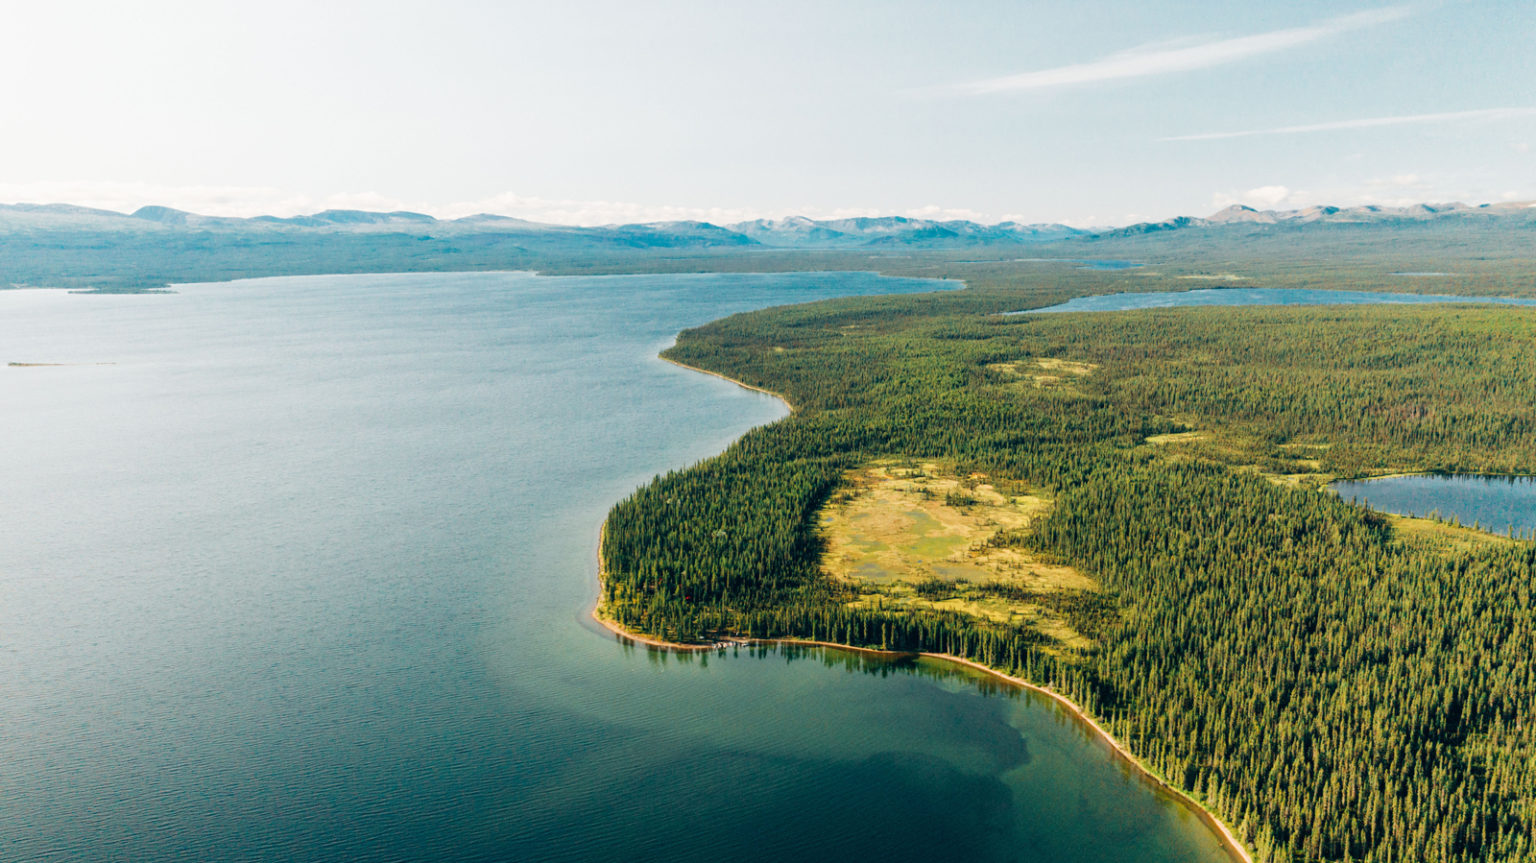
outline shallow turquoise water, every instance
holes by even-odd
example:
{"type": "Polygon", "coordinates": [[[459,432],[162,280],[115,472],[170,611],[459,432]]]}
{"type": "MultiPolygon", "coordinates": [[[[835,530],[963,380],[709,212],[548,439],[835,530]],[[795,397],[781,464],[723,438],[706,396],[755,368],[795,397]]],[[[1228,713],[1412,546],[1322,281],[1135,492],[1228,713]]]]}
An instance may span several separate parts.
{"type": "Polygon", "coordinates": [[[1156,861],[1221,860],[1214,838],[1192,816],[1152,792],[1055,707],[1034,696],[992,692],[965,675],[851,660],[845,652],[744,652],[687,659],[624,646],[591,625],[597,529],[609,505],[655,473],[717,452],[748,427],[783,415],[778,401],[654,359],[676,331],[743,309],[837,295],[937,288],[938,284],[845,274],[559,278],[494,273],[290,278],[186,287],[165,296],[86,296],[30,291],[0,293],[0,362],[91,364],[0,370],[7,445],[0,449],[0,764],[0,860],[472,861],[885,860],[1156,861]]]}
{"type": "Polygon", "coordinates": [[[1527,535],[1536,529],[1536,478],[1453,475],[1415,475],[1356,481],[1339,481],[1328,486],[1346,500],[1352,500],[1379,510],[1402,515],[1428,516],[1434,514],[1446,520],[1457,519],[1463,526],[1476,526],[1491,532],[1505,534],[1512,530],[1518,535],[1527,535]]]}
{"type": "Polygon", "coordinates": [[[1009,313],[1018,314],[1111,311],[1198,306],[1333,305],[1465,303],[1485,303],[1507,305],[1536,306],[1536,299],[1501,297],[1480,297],[1402,293],[1296,289],[1215,288],[1175,292],[1124,293],[1075,298],[1054,306],[1009,313]]]}

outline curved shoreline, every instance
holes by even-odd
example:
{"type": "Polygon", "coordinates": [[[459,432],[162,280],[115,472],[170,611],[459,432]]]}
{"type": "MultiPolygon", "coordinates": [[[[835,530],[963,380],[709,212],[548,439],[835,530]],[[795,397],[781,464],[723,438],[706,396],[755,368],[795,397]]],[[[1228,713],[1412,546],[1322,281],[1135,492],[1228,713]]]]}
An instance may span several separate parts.
{"type": "Polygon", "coordinates": [[[770,396],[779,399],[792,414],[795,409],[793,404],[782,394],[743,382],[720,373],[698,367],[673,359],[663,356],[659,356],[662,360],[678,367],[713,377],[732,383],[742,388],[770,396]]]}
{"type": "MultiPolygon", "coordinates": [[[[598,594],[590,611],[592,620],[619,638],[657,650],[684,653],[718,650],[728,646],[781,645],[816,647],[890,657],[921,656],[966,667],[1022,689],[1042,694],[1052,700],[1070,716],[1088,726],[1096,737],[1113,751],[1118,760],[1131,767],[1155,788],[1167,794],[1198,818],[1220,838],[1228,856],[1238,863],[1256,863],[1248,849],[1224,821],[1188,794],[1158,776],[1079,705],[1057,691],[1002,672],[973,660],[953,655],[918,651],[889,651],[823,641],[787,638],[766,639],[750,638],[728,638],[705,644],[685,644],[657,639],[630,631],[602,614],[602,588],[605,572],[603,549],[606,533],[606,518],[599,530],[597,556],[598,594]]],[[[777,398],[793,413],[794,407],[782,394],[745,383],[721,374],[661,356],[664,361],[682,368],[719,378],[747,389],[777,398]]]]}
{"type": "MultiPolygon", "coordinates": [[[[592,619],[619,638],[657,650],[684,653],[719,650],[729,646],[780,645],[823,648],[888,657],[919,656],[963,666],[1019,688],[1045,695],[1076,720],[1088,726],[1099,740],[1110,748],[1120,762],[1131,767],[1156,789],[1168,795],[1198,818],[1221,839],[1221,843],[1230,857],[1241,863],[1256,863],[1250,853],[1224,821],[1187,794],[1155,774],[1079,705],[1055,690],[1005,673],[975,661],[954,655],[917,651],[889,651],[823,641],[789,638],[727,638],[708,644],[687,644],[663,641],[630,631],[602,615],[599,601],[591,610],[592,619]]],[[[602,566],[599,560],[600,579],[602,566]]]]}

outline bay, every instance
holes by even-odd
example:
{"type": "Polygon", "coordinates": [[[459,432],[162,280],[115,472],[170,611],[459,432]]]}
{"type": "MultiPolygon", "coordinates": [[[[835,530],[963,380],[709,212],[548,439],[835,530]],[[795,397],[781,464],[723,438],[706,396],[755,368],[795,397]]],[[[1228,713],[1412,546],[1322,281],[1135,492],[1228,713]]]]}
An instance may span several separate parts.
{"type": "Polygon", "coordinates": [[[779,401],[655,359],[678,330],[745,309],[845,295],[930,290],[949,285],[856,273],[545,278],[522,273],[299,277],[183,287],[163,295],[87,296],[45,291],[0,292],[0,361],[29,364],[0,368],[7,445],[0,452],[0,757],[0,860],[598,861],[922,859],[1136,861],[1225,859],[1213,835],[1191,814],[1154,790],[1052,703],[931,662],[894,663],[823,650],[746,650],[688,658],[626,646],[591,623],[597,530],[610,505],[654,474],[719,452],[747,428],[783,416],[779,401]]]}

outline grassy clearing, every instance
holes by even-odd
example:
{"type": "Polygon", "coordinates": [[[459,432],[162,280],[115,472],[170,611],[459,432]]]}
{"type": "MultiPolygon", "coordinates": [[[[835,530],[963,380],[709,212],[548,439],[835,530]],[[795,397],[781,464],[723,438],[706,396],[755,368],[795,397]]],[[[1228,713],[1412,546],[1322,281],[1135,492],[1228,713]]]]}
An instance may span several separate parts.
{"type": "Polygon", "coordinates": [[[1085,648],[1092,644],[1084,606],[1097,608],[1098,584],[1077,570],[1048,561],[1024,547],[1033,525],[1050,511],[1053,501],[1016,483],[998,481],[981,474],[960,476],[948,465],[884,459],[847,474],[844,487],[822,511],[820,527],[828,548],[822,562],[829,575],[858,591],[853,607],[949,610],[997,623],[1023,623],[1066,648],[1085,648]]]}
{"type": "Polygon", "coordinates": [[[1210,436],[1208,432],[1200,431],[1183,432],[1163,434],[1149,436],[1145,439],[1145,443],[1154,446],[1162,446],[1192,443],[1207,440],[1210,436]]]}
{"type": "Polygon", "coordinates": [[[1478,552],[1494,547],[1515,544],[1517,540],[1501,535],[1436,519],[1404,516],[1389,514],[1386,515],[1399,539],[1409,544],[1432,549],[1446,555],[1458,555],[1478,552]]]}
{"type": "Polygon", "coordinates": [[[1161,458],[1177,461],[1205,461],[1257,472],[1280,486],[1319,488],[1336,479],[1336,475],[1325,470],[1322,458],[1332,444],[1307,442],[1268,443],[1263,437],[1234,426],[1211,428],[1146,436],[1142,445],[1161,458]]]}
{"type": "Polygon", "coordinates": [[[985,365],[985,369],[995,375],[1002,385],[1025,385],[1040,389],[1063,389],[1076,392],[1076,382],[1088,376],[1098,368],[1097,364],[1046,357],[1022,361],[998,362],[985,365]]]}

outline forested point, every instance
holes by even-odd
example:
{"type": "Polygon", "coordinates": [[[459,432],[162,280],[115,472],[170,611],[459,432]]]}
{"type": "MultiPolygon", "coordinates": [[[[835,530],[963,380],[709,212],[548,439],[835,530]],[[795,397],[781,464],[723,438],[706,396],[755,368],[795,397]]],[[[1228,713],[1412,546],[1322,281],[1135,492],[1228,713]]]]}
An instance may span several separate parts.
{"type": "Polygon", "coordinates": [[[1026,286],[986,283],[961,292],[833,301],[741,314],[683,333],[666,357],[786,395],[796,413],[750,432],[720,456],[657,478],[614,507],[604,528],[602,612],[628,629],[672,640],[797,637],[865,647],[957,654],[1059,691],[1092,713],[1148,767],[1222,817],[1261,861],[1508,861],[1536,859],[1536,677],[1532,674],[1534,546],[1526,541],[1438,544],[1408,538],[1387,519],[1306,483],[1279,484],[1274,476],[1358,476],[1400,471],[1536,473],[1536,311],[1504,307],[1430,306],[1203,308],[1001,317],[999,311],[1048,305],[1103,282],[1026,286]],[[850,586],[823,573],[816,514],[850,469],[890,457],[936,460],[1048,491],[1055,506],[1024,540],[1031,554],[1074,567],[1098,581],[1106,601],[1090,647],[1065,650],[1031,627],[940,611],[862,607],[850,586]]]}

